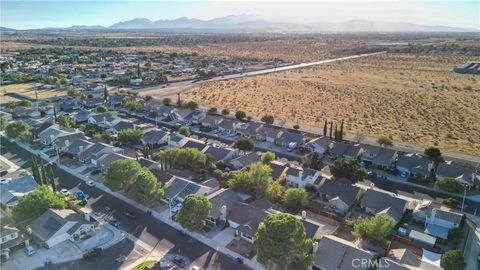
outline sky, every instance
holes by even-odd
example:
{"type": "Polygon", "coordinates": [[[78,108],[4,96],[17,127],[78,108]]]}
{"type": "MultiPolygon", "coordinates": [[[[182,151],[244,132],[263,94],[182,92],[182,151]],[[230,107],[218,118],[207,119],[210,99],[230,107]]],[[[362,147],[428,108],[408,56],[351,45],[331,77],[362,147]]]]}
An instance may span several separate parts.
{"type": "Polygon", "coordinates": [[[33,29],[47,27],[67,27],[75,25],[96,25],[109,26],[117,22],[129,20],[135,18],[147,18],[153,21],[163,19],[175,19],[181,17],[208,19],[230,15],[249,14],[268,19],[273,19],[302,24],[313,22],[339,22],[357,19],[364,19],[378,21],[404,22],[427,25],[439,25],[480,29],[480,0],[464,1],[433,1],[421,0],[413,1],[391,0],[375,0],[365,1],[361,0],[321,1],[275,1],[271,0],[213,1],[200,0],[196,1],[148,1],[116,0],[98,1],[94,0],[74,1],[69,0],[59,1],[21,1],[1,0],[0,4],[1,14],[0,22],[1,26],[17,29],[33,29]]]}

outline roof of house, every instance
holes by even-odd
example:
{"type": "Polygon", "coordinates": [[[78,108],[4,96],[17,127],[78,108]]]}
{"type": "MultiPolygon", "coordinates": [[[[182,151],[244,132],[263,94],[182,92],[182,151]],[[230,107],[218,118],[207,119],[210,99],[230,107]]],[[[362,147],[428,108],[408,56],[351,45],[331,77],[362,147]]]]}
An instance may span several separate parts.
{"type": "Polygon", "coordinates": [[[182,147],[183,148],[194,148],[200,150],[198,151],[203,151],[204,148],[208,146],[205,142],[200,141],[192,140],[189,139],[182,147]]]}
{"type": "Polygon", "coordinates": [[[80,139],[78,140],[74,140],[68,147],[65,151],[65,153],[68,153],[73,155],[77,155],[84,150],[93,145],[95,144],[85,139],[80,139]]]}
{"type": "MultiPolygon", "coordinates": [[[[68,222],[73,222],[83,224],[87,224],[91,223],[84,219],[78,214],[72,210],[68,209],[48,209],[38,218],[32,223],[30,227],[32,231],[32,234],[36,236],[39,240],[44,241],[48,240],[59,230],[68,222]]],[[[70,230],[69,233],[73,233],[70,230]]]]}
{"type": "Polygon", "coordinates": [[[222,147],[217,147],[209,146],[203,153],[212,157],[214,161],[221,161],[219,160],[228,161],[226,160],[230,154],[235,152],[234,150],[222,147]]]}
{"type": "Polygon", "coordinates": [[[92,111],[86,110],[80,110],[74,115],[73,116],[74,120],[78,122],[79,121],[84,121],[88,120],[88,119],[93,113],[92,111]]]}
{"type": "Polygon", "coordinates": [[[240,195],[231,188],[221,189],[207,196],[207,197],[212,205],[212,208],[210,212],[210,216],[214,218],[218,218],[222,215],[221,211],[223,206],[227,206],[226,207],[227,212],[238,203],[243,201],[240,195]]]}
{"type": "Polygon", "coordinates": [[[61,148],[66,147],[67,147],[77,140],[80,140],[85,139],[84,133],[81,131],[79,130],[64,136],[58,137],[55,141],[56,146],[61,148]]]}
{"type": "Polygon", "coordinates": [[[368,189],[365,193],[361,201],[361,206],[374,210],[376,214],[381,215],[392,218],[396,222],[400,221],[400,220],[403,215],[407,202],[407,201],[397,197],[393,194],[385,192],[378,191],[373,189],[368,189]]]}
{"type": "Polygon", "coordinates": [[[228,162],[231,162],[229,163],[236,162],[240,163],[241,167],[245,167],[249,166],[249,165],[260,161],[261,159],[260,155],[254,152],[252,152],[245,155],[242,155],[228,162]]]}
{"type": "Polygon", "coordinates": [[[283,131],[279,138],[277,139],[277,143],[283,143],[287,144],[292,143],[297,143],[297,145],[302,145],[304,142],[304,138],[303,134],[299,133],[296,133],[287,131],[283,131]]]}
{"type": "Polygon", "coordinates": [[[256,131],[263,126],[261,123],[253,122],[249,122],[247,123],[240,123],[237,127],[237,131],[241,131],[243,133],[247,135],[254,135],[258,132],[256,131]]]}
{"type": "Polygon", "coordinates": [[[104,99],[103,97],[98,97],[96,98],[88,98],[83,101],[84,104],[89,107],[97,105],[103,103],[104,99]]]}
{"type": "Polygon", "coordinates": [[[263,126],[258,129],[257,134],[262,135],[260,136],[277,139],[283,134],[283,131],[272,127],[263,126]]]}
{"type": "Polygon", "coordinates": [[[395,158],[397,153],[395,150],[386,148],[382,148],[378,154],[373,158],[372,163],[378,165],[387,167],[391,165],[391,164],[395,158]]]}
{"type": "Polygon", "coordinates": [[[358,145],[354,145],[349,143],[341,142],[334,142],[334,143],[330,151],[330,153],[331,153],[338,156],[353,157],[359,156],[358,155],[362,149],[363,148],[358,145]]]}
{"type": "Polygon", "coordinates": [[[322,194],[326,194],[334,198],[338,198],[342,201],[349,206],[352,206],[360,191],[359,187],[339,181],[335,180],[326,180],[323,184],[317,191],[322,194]]]}
{"type": "Polygon", "coordinates": [[[4,206],[17,200],[22,196],[23,196],[34,190],[38,185],[34,179],[32,175],[25,175],[27,176],[20,177],[9,181],[0,185],[0,202],[4,206]]]}
{"type": "Polygon", "coordinates": [[[275,161],[271,161],[270,164],[269,164],[272,170],[272,177],[274,180],[278,180],[287,170],[289,167],[287,163],[284,163],[274,160],[275,161]]]}
{"type": "Polygon", "coordinates": [[[437,202],[425,200],[424,202],[420,204],[416,207],[415,211],[421,211],[425,212],[426,216],[432,216],[433,212],[435,212],[435,217],[438,218],[451,222],[455,224],[460,224],[461,221],[463,217],[463,213],[459,211],[444,206],[437,202]]]}
{"type": "Polygon", "coordinates": [[[203,125],[216,126],[222,122],[224,118],[220,116],[216,115],[213,115],[207,114],[203,120],[201,122],[203,125]]]}
{"type": "Polygon", "coordinates": [[[99,153],[106,148],[113,148],[113,146],[109,145],[99,142],[95,142],[94,144],[88,147],[82,152],[78,154],[78,158],[82,160],[90,158],[95,155],[99,153]]]}
{"type": "Polygon", "coordinates": [[[469,182],[472,186],[473,185],[475,179],[473,175],[475,174],[476,170],[477,169],[461,166],[456,164],[440,163],[437,168],[436,173],[438,175],[443,177],[456,178],[462,178],[469,182]]]}
{"type": "Polygon", "coordinates": [[[185,197],[191,194],[195,194],[207,196],[209,194],[214,190],[209,187],[201,185],[186,179],[176,177],[166,184],[164,188],[165,194],[164,192],[166,198],[172,199],[174,198],[185,199],[185,197]]]}
{"type": "Polygon", "coordinates": [[[397,161],[397,167],[403,167],[409,169],[411,172],[428,173],[428,165],[432,163],[430,160],[422,158],[416,155],[400,155],[397,161]]]}
{"type": "Polygon", "coordinates": [[[242,202],[238,202],[230,209],[228,211],[227,215],[228,219],[240,225],[238,229],[242,232],[247,234],[253,236],[258,228],[259,224],[264,221],[264,220],[268,214],[264,210],[248,204],[242,202]]]}
{"type": "Polygon", "coordinates": [[[334,141],[330,138],[326,136],[322,136],[314,139],[308,142],[306,145],[311,145],[309,144],[316,145],[317,145],[323,148],[323,149],[327,149],[333,142],[334,141]]]}
{"type": "Polygon", "coordinates": [[[103,122],[104,120],[108,122],[111,122],[118,118],[116,112],[103,112],[105,113],[101,113],[90,116],[90,117],[94,119],[97,124],[99,124],[103,122]]]}
{"type": "Polygon", "coordinates": [[[118,131],[126,129],[133,129],[135,128],[135,124],[131,121],[122,119],[112,127],[114,129],[118,131]]]}
{"type": "Polygon", "coordinates": [[[113,152],[114,153],[107,153],[102,155],[98,160],[99,163],[102,167],[107,168],[108,168],[111,163],[118,160],[129,159],[129,157],[113,152]]]}
{"type": "MultiPolygon", "coordinates": [[[[331,235],[324,235],[318,243],[318,250],[314,254],[314,264],[323,269],[351,269],[354,264],[354,260],[371,260],[375,257],[373,253],[356,247],[353,243],[338,237],[331,235]]],[[[362,269],[367,270],[370,266],[360,264],[354,269],[362,269]]]]}
{"type": "Polygon", "coordinates": [[[53,137],[53,139],[55,139],[60,136],[64,136],[72,133],[66,130],[62,130],[58,125],[52,125],[39,133],[39,136],[41,139],[48,140],[53,137]]]}
{"type": "Polygon", "coordinates": [[[163,105],[155,108],[157,112],[157,113],[162,114],[170,114],[175,108],[173,106],[167,105],[163,105]]]}
{"type": "Polygon", "coordinates": [[[223,118],[223,119],[218,125],[219,128],[222,128],[228,130],[232,130],[236,129],[236,125],[237,126],[239,122],[233,119],[225,118],[223,118]]]}
{"type": "Polygon", "coordinates": [[[170,134],[160,129],[153,129],[144,133],[144,135],[142,139],[142,141],[148,144],[153,144],[157,143],[169,135],[170,134]]]}

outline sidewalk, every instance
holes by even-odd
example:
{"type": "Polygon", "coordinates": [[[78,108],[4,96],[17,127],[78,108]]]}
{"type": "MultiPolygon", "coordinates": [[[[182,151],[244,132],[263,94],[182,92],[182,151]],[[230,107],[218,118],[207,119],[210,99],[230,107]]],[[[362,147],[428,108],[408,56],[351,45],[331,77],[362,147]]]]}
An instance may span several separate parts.
{"type": "MultiPolygon", "coordinates": [[[[102,183],[96,183],[95,187],[101,189],[101,190],[114,196],[145,212],[147,211],[151,211],[154,218],[161,221],[178,230],[185,231],[185,229],[179,224],[169,219],[169,215],[162,214],[150,208],[140,204],[125,196],[117,192],[113,192],[102,183]]],[[[244,261],[247,266],[253,269],[266,269],[255,261],[244,258],[223,246],[199,233],[195,232],[187,232],[187,234],[198,241],[203,243],[220,252],[230,256],[233,258],[242,257],[244,261]]],[[[61,169],[71,174],[75,175],[81,179],[86,182],[91,180],[89,178],[83,175],[77,173],[73,170],[61,164],[57,163],[57,166],[61,169]]],[[[16,142],[19,146],[30,152],[36,156],[40,151],[31,149],[30,147],[20,142],[16,142]]],[[[57,160],[53,158],[48,159],[44,157],[40,157],[48,162],[57,160]]]]}

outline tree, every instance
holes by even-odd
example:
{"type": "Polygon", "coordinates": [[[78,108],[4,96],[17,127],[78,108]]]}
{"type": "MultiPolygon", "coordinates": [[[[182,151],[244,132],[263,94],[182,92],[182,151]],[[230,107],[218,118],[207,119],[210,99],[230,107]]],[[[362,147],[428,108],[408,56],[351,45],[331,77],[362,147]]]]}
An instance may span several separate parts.
{"type": "Polygon", "coordinates": [[[271,115],[266,115],[262,117],[261,120],[263,122],[268,125],[272,125],[274,122],[274,117],[271,115]]]}
{"type": "Polygon", "coordinates": [[[124,107],[128,110],[133,111],[138,111],[140,109],[142,105],[139,101],[135,101],[129,100],[124,103],[124,107]]]}
{"type": "Polygon", "coordinates": [[[271,152],[272,151],[268,151],[263,153],[262,154],[261,159],[263,162],[263,163],[267,164],[274,160],[275,160],[275,153],[271,152]]]}
{"type": "Polygon", "coordinates": [[[5,130],[6,126],[8,125],[8,121],[4,118],[0,118],[0,129],[1,131],[5,130]]]}
{"type": "Polygon", "coordinates": [[[37,159],[36,157],[32,155],[32,159],[31,157],[32,163],[32,175],[34,179],[38,185],[42,185],[43,183],[42,174],[41,176],[40,170],[37,159]]]}
{"type": "Polygon", "coordinates": [[[457,249],[458,250],[450,250],[444,253],[441,258],[441,267],[442,267],[446,270],[460,270],[464,269],[466,265],[461,251],[457,249]]]}
{"type": "Polygon", "coordinates": [[[300,128],[301,127],[297,124],[293,126],[294,129],[298,131],[300,128]]]}
{"type": "Polygon", "coordinates": [[[15,138],[24,138],[28,137],[30,133],[28,124],[23,121],[19,120],[12,122],[5,127],[5,130],[8,137],[15,138]]]}
{"type": "Polygon", "coordinates": [[[387,237],[390,232],[394,227],[394,223],[391,220],[380,215],[376,215],[369,218],[362,218],[358,219],[354,226],[352,233],[353,236],[357,238],[367,239],[374,244],[380,245],[381,247],[386,248],[388,245],[387,237]]]}
{"type": "Polygon", "coordinates": [[[230,114],[230,113],[229,109],[226,109],[226,108],[222,110],[221,114],[225,116],[230,114]]]}
{"type": "Polygon", "coordinates": [[[104,86],[104,102],[106,103],[108,99],[109,95],[108,90],[106,84],[104,86]]]}
{"type": "Polygon", "coordinates": [[[207,112],[207,113],[212,114],[216,114],[218,111],[219,110],[215,107],[211,107],[207,112]]]}
{"type": "Polygon", "coordinates": [[[153,158],[159,161],[161,170],[167,170],[172,168],[177,169],[185,169],[192,170],[198,172],[202,172],[205,168],[209,167],[207,156],[196,148],[168,148],[153,154],[153,158]]]}
{"type": "Polygon", "coordinates": [[[235,114],[235,116],[238,120],[243,121],[246,116],[246,113],[243,111],[237,111],[235,114]]]}
{"type": "Polygon", "coordinates": [[[85,100],[86,99],[86,95],[83,93],[81,93],[80,96],[80,100],[85,100]]]}
{"type": "Polygon", "coordinates": [[[163,104],[168,106],[169,105],[171,104],[172,100],[169,98],[164,98],[162,102],[163,104]]]}
{"type": "Polygon", "coordinates": [[[150,101],[153,100],[153,97],[149,95],[146,95],[145,98],[146,101],[150,101]]]}
{"type": "Polygon", "coordinates": [[[466,187],[455,179],[453,178],[444,178],[436,183],[439,188],[444,191],[454,193],[463,193],[466,188],[466,187]]]}
{"type": "Polygon", "coordinates": [[[236,191],[246,193],[260,197],[264,197],[267,195],[267,191],[269,184],[273,181],[271,175],[272,171],[269,165],[258,162],[250,165],[246,168],[236,172],[232,173],[231,178],[229,181],[229,186],[236,191]]]}
{"type": "Polygon", "coordinates": [[[327,136],[327,120],[325,120],[324,125],[323,132],[323,136],[327,136]]]}
{"type": "Polygon", "coordinates": [[[14,206],[12,212],[14,219],[18,222],[23,222],[33,220],[37,218],[50,208],[59,209],[64,209],[66,205],[65,199],[61,196],[52,191],[48,185],[41,185],[28,194],[20,198],[18,204],[14,206]]]}
{"type": "Polygon", "coordinates": [[[67,95],[71,97],[76,96],[79,92],[79,90],[77,88],[73,87],[69,87],[67,90],[67,95]]]}
{"type": "Polygon", "coordinates": [[[330,170],[333,176],[337,178],[341,177],[345,177],[353,182],[357,182],[363,180],[366,176],[366,174],[356,159],[348,160],[350,161],[345,161],[345,159],[341,158],[340,158],[336,160],[330,165],[330,170]]]}
{"type": "Polygon", "coordinates": [[[338,140],[338,133],[337,124],[335,124],[335,128],[334,137],[335,140],[338,140]]]}
{"type": "Polygon", "coordinates": [[[343,140],[344,130],[344,120],[342,119],[341,123],[339,136],[339,140],[343,140]]]}
{"type": "Polygon", "coordinates": [[[108,77],[107,76],[105,73],[101,73],[100,76],[101,79],[104,80],[108,77]]]}
{"type": "Polygon", "coordinates": [[[435,147],[429,147],[424,150],[424,154],[431,160],[434,162],[435,166],[439,163],[443,161],[441,150],[435,147]]]}
{"type": "Polygon", "coordinates": [[[296,212],[304,208],[308,203],[308,195],[305,189],[297,188],[290,188],[285,192],[283,200],[283,205],[291,211],[296,212]]]}
{"type": "Polygon", "coordinates": [[[158,181],[155,175],[147,168],[141,168],[135,176],[129,190],[129,195],[136,201],[142,204],[153,206],[163,197],[164,191],[158,181]]]}
{"type": "Polygon", "coordinates": [[[319,153],[315,152],[310,152],[312,153],[309,153],[304,156],[303,163],[304,167],[310,168],[316,170],[322,170],[323,168],[323,158],[319,153]]]}
{"type": "Polygon", "coordinates": [[[185,199],[180,210],[176,216],[176,220],[185,228],[190,231],[197,231],[202,229],[205,225],[205,221],[208,216],[212,206],[209,200],[205,196],[197,195],[188,195],[185,199]]]}
{"type": "Polygon", "coordinates": [[[118,140],[123,143],[130,144],[134,145],[139,144],[143,136],[143,132],[141,130],[137,129],[131,129],[133,130],[128,129],[124,129],[119,131],[118,134],[118,140]]]}
{"type": "Polygon", "coordinates": [[[113,191],[128,191],[135,177],[141,168],[140,164],[137,161],[129,159],[123,159],[114,161],[109,165],[104,175],[104,184],[113,191]]]}
{"type": "Polygon", "coordinates": [[[250,138],[244,137],[240,137],[235,143],[235,147],[242,151],[252,151],[254,148],[254,142],[250,138]]]}
{"type": "Polygon", "coordinates": [[[313,244],[312,240],[307,239],[305,228],[303,224],[297,217],[284,213],[270,214],[258,228],[255,236],[256,240],[257,260],[268,268],[266,269],[285,270],[293,269],[306,270],[313,264],[313,257],[312,250],[313,244]]]}
{"type": "Polygon", "coordinates": [[[266,194],[267,199],[274,202],[279,200],[281,198],[282,190],[282,186],[279,182],[275,181],[271,181],[267,187],[266,194]]]}
{"type": "Polygon", "coordinates": [[[185,126],[182,126],[179,130],[179,134],[181,134],[188,137],[191,135],[190,132],[189,128],[185,126]]]}
{"type": "Polygon", "coordinates": [[[329,137],[332,138],[333,126],[333,122],[330,122],[330,126],[329,137]]]}
{"type": "Polygon", "coordinates": [[[391,139],[387,137],[383,136],[377,139],[377,142],[380,146],[385,147],[389,147],[393,146],[393,143],[391,139]]]}
{"type": "Polygon", "coordinates": [[[103,113],[108,111],[107,107],[103,105],[99,106],[96,108],[96,110],[98,113],[103,113]]]}
{"type": "Polygon", "coordinates": [[[62,126],[66,128],[71,128],[75,126],[75,121],[67,116],[63,115],[57,117],[57,123],[62,126]]]}
{"type": "Polygon", "coordinates": [[[199,107],[197,102],[193,101],[190,101],[186,103],[185,106],[187,108],[193,110],[198,108],[199,107]]]}
{"type": "Polygon", "coordinates": [[[445,205],[449,207],[455,207],[458,203],[456,199],[450,197],[445,199],[441,202],[445,205]]]}

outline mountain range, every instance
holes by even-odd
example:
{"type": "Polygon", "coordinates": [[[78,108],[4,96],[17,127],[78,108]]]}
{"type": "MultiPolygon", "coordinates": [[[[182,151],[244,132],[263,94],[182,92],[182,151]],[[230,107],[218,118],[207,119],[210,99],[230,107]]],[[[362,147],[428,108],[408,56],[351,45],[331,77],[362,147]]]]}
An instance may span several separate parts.
{"type": "MultiPolygon", "coordinates": [[[[84,25],[79,25],[63,28],[50,27],[35,30],[84,31],[94,30],[97,31],[107,31],[112,30],[116,31],[129,30],[200,30],[218,31],[241,32],[263,32],[274,31],[307,32],[359,32],[363,31],[374,32],[478,32],[480,29],[470,28],[464,28],[435,25],[423,25],[401,22],[375,21],[365,20],[353,20],[335,23],[329,22],[319,22],[306,24],[302,23],[290,23],[279,21],[263,19],[254,15],[243,14],[241,15],[233,15],[207,20],[183,17],[172,20],[160,20],[154,21],[144,18],[136,18],[131,20],[118,22],[108,27],[97,25],[90,26],[84,25]]],[[[14,31],[16,30],[2,27],[1,31],[14,31]]]]}

